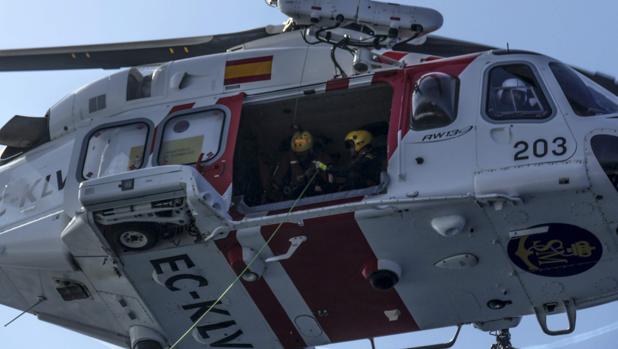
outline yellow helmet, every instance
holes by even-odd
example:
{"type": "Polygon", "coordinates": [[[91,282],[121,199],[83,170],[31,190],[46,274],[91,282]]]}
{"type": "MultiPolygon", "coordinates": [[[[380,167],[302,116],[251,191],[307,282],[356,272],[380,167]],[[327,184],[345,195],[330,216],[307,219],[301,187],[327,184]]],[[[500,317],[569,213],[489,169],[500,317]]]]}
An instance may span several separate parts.
{"type": "Polygon", "coordinates": [[[349,132],[346,136],[345,139],[346,144],[349,143],[353,144],[356,152],[358,152],[371,143],[373,139],[373,137],[371,133],[365,130],[357,130],[349,132]]]}
{"type": "Polygon", "coordinates": [[[298,131],[294,133],[291,139],[291,150],[296,153],[300,153],[308,151],[312,149],[313,145],[313,137],[311,133],[307,131],[298,131]]]}

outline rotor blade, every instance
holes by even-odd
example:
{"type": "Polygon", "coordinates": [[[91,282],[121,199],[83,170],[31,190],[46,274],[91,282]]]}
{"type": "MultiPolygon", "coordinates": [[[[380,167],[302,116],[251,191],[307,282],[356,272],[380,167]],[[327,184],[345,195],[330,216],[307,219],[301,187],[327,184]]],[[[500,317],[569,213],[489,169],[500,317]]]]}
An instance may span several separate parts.
{"type": "Polygon", "coordinates": [[[582,74],[586,76],[617,96],[618,96],[618,82],[613,76],[607,75],[603,73],[597,72],[592,72],[576,67],[572,67],[582,74]]]}
{"type": "Polygon", "coordinates": [[[0,129],[0,145],[4,145],[15,148],[25,149],[29,149],[33,147],[46,142],[50,140],[48,117],[29,117],[16,115],[0,129]]]}
{"type": "MultiPolygon", "coordinates": [[[[430,35],[427,39],[426,43],[417,46],[409,44],[404,44],[395,46],[396,50],[430,55],[442,57],[450,57],[473,53],[488,51],[496,48],[491,46],[453,39],[437,36],[430,35]]],[[[598,72],[592,72],[573,66],[573,68],[605,88],[614,94],[618,96],[618,82],[614,77],[598,72]]]]}
{"type": "Polygon", "coordinates": [[[75,69],[91,69],[96,68],[111,69],[152,64],[205,55],[224,52],[228,49],[244,43],[279,33],[280,27],[271,26],[241,32],[211,36],[207,36],[162,40],[124,43],[30,49],[0,50],[0,71],[62,70],[75,69]]]}

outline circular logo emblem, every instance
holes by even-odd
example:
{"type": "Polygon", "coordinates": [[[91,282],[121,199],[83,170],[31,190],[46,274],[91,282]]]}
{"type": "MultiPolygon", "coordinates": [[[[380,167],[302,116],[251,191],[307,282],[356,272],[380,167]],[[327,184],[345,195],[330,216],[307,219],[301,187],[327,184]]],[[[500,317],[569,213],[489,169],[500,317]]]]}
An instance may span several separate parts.
{"type": "Polygon", "coordinates": [[[594,234],[577,226],[566,224],[549,224],[532,227],[520,232],[521,236],[511,239],[508,245],[508,254],[513,263],[523,270],[537,275],[549,277],[566,277],[581,274],[594,267],[601,259],[603,252],[603,247],[601,242],[594,234]]]}

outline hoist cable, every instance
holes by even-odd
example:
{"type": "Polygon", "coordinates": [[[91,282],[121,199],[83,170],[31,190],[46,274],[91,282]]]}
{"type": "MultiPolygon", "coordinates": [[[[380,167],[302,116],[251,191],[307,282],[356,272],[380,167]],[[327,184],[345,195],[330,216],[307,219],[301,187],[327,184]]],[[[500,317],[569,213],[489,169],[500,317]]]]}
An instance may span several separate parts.
{"type": "MultiPolygon", "coordinates": [[[[220,304],[223,299],[236,284],[242,279],[243,275],[249,271],[251,267],[273,240],[285,222],[281,222],[253,257],[242,271],[228,286],[215,301],[209,307],[176,341],[169,349],[176,349],[198,325],[216,306],[220,304]]],[[[293,203],[287,213],[288,215],[291,214],[308,190],[319,173],[317,167],[314,173],[298,197],[293,203]]]]}
{"type": "Polygon", "coordinates": [[[4,325],[4,327],[7,327],[20,318],[24,315],[32,310],[37,306],[47,300],[44,296],[39,296],[37,302],[33,304],[17,316],[4,325]]]}

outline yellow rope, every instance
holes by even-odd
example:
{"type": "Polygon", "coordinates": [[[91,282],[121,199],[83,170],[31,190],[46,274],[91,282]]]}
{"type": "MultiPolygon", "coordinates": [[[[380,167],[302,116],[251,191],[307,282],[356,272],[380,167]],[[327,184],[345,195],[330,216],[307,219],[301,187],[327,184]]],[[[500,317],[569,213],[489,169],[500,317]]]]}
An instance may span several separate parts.
{"type": "MultiPolygon", "coordinates": [[[[244,269],[221,294],[216,301],[211,304],[211,305],[189,328],[169,349],[176,349],[184,340],[210,312],[214,307],[218,305],[227,294],[241,279],[244,274],[248,271],[253,264],[260,256],[269,245],[270,243],[275,237],[284,223],[282,221],[249,262],[244,269]]],[[[287,213],[288,215],[292,213],[296,206],[306,193],[312,183],[315,179],[319,172],[317,169],[299,196],[293,203],[287,213]]]]}

